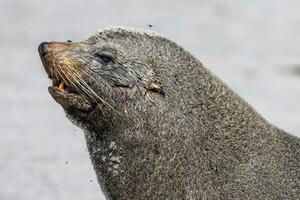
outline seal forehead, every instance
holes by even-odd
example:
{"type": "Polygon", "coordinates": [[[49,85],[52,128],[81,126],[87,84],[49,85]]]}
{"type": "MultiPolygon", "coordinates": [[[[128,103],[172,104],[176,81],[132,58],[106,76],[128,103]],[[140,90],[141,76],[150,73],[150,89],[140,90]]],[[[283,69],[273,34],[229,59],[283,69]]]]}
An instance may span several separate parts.
{"type": "Polygon", "coordinates": [[[103,29],[98,29],[97,32],[100,33],[110,32],[119,33],[126,33],[140,35],[146,35],[152,37],[157,37],[166,39],[166,36],[163,35],[157,32],[140,28],[131,27],[123,26],[110,26],[103,29]]]}
{"type": "Polygon", "coordinates": [[[150,39],[151,38],[157,41],[161,40],[168,41],[167,37],[157,32],[140,28],[136,28],[123,26],[110,26],[103,29],[98,29],[96,33],[92,35],[88,38],[87,39],[88,42],[96,42],[103,39],[114,39],[112,38],[119,39],[129,37],[133,37],[141,39],[146,38],[150,39]]]}

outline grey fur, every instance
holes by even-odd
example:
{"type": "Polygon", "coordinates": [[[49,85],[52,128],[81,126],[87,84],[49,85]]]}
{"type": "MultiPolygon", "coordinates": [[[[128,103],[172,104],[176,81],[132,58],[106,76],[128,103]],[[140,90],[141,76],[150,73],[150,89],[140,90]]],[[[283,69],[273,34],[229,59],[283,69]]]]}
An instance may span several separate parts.
{"type": "Polygon", "coordinates": [[[99,85],[90,80],[90,84],[97,94],[115,108],[112,109],[100,103],[90,112],[85,112],[74,109],[66,109],[67,116],[75,123],[84,129],[89,153],[102,189],[108,200],[160,200],[241,199],[300,199],[300,140],[270,124],[242,99],[211,73],[193,56],[175,43],[164,37],[152,33],[135,31],[124,28],[105,29],[83,42],[87,52],[73,55],[73,59],[82,60],[85,66],[98,72],[99,85]],[[113,65],[106,68],[96,63],[90,54],[94,51],[112,51],[117,60],[113,65]],[[165,97],[147,89],[150,82],[159,82],[165,93],[165,97]],[[125,98],[114,86],[127,89],[132,96],[125,98]],[[120,107],[120,101],[124,103],[120,107]]]}

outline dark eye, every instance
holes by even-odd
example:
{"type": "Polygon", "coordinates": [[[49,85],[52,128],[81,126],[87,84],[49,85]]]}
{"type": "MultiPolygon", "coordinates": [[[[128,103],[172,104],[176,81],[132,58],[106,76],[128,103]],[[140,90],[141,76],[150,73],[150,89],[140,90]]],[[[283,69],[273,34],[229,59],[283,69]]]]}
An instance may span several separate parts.
{"type": "Polygon", "coordinates": [[[95,56],[96,57],[99,59],[102,64],[107,64],[112,62],[113,60],[113,56],[109,54],[105,53],[96,53],[95,56]]]}

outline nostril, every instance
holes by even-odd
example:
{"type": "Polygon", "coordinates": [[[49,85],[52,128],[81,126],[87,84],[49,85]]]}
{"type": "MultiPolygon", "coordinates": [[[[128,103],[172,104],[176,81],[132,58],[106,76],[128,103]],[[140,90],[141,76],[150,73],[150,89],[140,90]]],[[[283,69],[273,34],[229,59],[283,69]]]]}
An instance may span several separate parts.
{"type": "Polygon", "coordinates": [[[43,42],[39,45],[38,50],[40,55],[43,56],[48,52],[48,47],[49,43],[47,42],[43,42]]]}

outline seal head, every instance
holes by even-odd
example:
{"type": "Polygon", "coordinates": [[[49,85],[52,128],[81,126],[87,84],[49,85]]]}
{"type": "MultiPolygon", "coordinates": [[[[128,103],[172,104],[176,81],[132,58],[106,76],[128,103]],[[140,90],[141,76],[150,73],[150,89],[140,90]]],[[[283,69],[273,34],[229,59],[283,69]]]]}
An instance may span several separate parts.
{"type": "Polygon", "coordinates": [[[40,44],[38,50],[48,76],[52,81],[52,85],[48,89],[53,98],[68,112],[77,111],[87,112],[99,107],[105,107],[109,110],[114,111],[122,111],[127,112],[128,100],[134,98],[138,101],[146,96],[152,95],[152,101],[158,97],[164,97],[165,93],[160,82],[157,81],[151,66],[143,64],[143,58],[139,55],[131,56],[137,52],[126,53],[127,46],[121,46],[119,41],[108,40],[110,34],[102,37],[102,33],[98,33],[96,37],[94,36],[84,42],[44,42],[40,44]]]}

